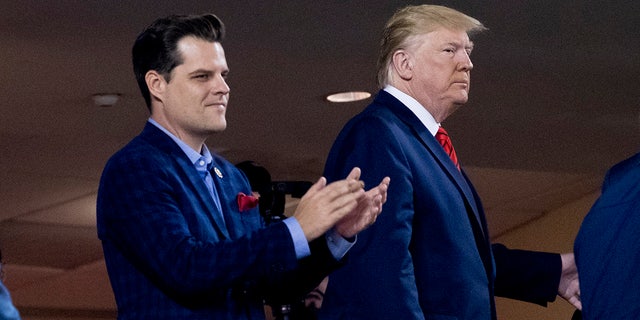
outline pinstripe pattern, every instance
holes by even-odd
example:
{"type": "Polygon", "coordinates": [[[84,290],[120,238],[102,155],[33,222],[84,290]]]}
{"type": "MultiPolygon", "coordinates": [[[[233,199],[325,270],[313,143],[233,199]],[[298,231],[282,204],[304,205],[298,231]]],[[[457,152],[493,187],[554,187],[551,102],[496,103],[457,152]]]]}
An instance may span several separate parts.
{"type": "MultiPolygon", "coordinates": [[[[143,132],[109,160],[103,173],[98,193],[97,212],[98,237],[102,240],[106,264],[118,307],[118,319],[264,319],[262,301],[265,295],[276,288],[283,288],[283,279],[299,280],[296,267],[303,268],[306,261],[297,261],[291,237],[285,223],[278,223],[265,227],[257,208],[240,212],[237,202],[238,193],[250,194],[250,187],[246,177],[229,162],[214,155],[215,168],[222,173],[213,175],[219,195],[224,222],[197,170],[174,141],[153,125],[147,124],[143,132]]],[[[309,266],[314,270],[327,270],[330,263],[336,263],[313,245],[309,266]]],[[[301,287],[310,283],[296,280],[295,285],[301,287]]],[[[324,277],[326,272],[317,271],[317,277],[324,277]]],[[[301,290],[297,286],[293,292],[301,290]]]]}

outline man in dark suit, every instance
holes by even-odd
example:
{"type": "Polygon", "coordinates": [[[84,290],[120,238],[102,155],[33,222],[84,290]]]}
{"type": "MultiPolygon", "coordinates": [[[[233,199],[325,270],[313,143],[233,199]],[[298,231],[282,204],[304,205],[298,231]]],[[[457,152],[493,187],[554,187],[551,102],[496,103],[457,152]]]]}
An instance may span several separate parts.
{"type": "Polygon", "coordinates": [[[484,214],[479,197],[459,164],[449,141],[443,147],[438,140],[447,140],[439,125],[459,107],[467,103],[472,65],[470,54],[474,46],[468,35],[485,29],[480,22],[457,11],[441,6],[422,5],[406,7],[395,14],[384,28],[378,64],[378,79],[381,90],[366,109],[347,123],[337,138],[326,163],[325,174],[329,180],[337,179],[355,165],[363,168],[363,180],[370,183],[388,174],[392,180],[384,215],[379,216],[377,223],[359,235],[358,240],[350,252],[353,261],[331,275],[322,308],[320,319],[496,319],[494,295],[501,295],[544,305],[548,301],[553,301],[558,293],[577,304],[577,276],[572,254],[563,255],[506,249],[503,245],[491,245],[484,214]]]}
{"type": "Polygon", "coordinates": [[[226,78],[228,69],[221,42],[224,31],[223,23],[213,14],[193,16],[173,16],[157,20],[138,37],[132,50],[134,71],[151,115],[143,131],[107,161],[100,183],[97,204],[98,235],[102,242],[106,264],[118,307],[118,319],[264,319],[262,302],[265,298],[283,302],[302,296],[316,285],[332,270],[342,264],[343,256],[352,244],[351,239],[375,220],[386,197],[388,178],[369,191],[364,191],[357,167],[343,180],[327,185],[324,178],[319,179],[302,198],[293,217],[265,227],[245,175],[224,159],[210,152],[205,143],[207,137],[226,128],[225,115],[229,94],[226,78]]]}
{"type": "Polygon", "coordinates": [[[640,319],[640,277],[638,273],[640,266],[640,153],[616,165],[609,170],[605,178],[600,196],[584,219],[574,244],[576,262],[580,276],[581,299],[583,304],[582,319],[592,319],[607,320],[640,319]]]}

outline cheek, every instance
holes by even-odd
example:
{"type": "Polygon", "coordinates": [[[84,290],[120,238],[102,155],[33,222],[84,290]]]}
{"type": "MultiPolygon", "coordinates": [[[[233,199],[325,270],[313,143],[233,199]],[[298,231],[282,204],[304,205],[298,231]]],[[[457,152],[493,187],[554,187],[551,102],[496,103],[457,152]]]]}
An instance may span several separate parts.
{"type": "Polygon", "coordinates": [[[422,89],[427,93],[432,93],[440,91],[443,87],[444,82],[440,80],[440,77],[436,77],[433,73],[425,73],[421,78],[420,80],[422,89]]]}

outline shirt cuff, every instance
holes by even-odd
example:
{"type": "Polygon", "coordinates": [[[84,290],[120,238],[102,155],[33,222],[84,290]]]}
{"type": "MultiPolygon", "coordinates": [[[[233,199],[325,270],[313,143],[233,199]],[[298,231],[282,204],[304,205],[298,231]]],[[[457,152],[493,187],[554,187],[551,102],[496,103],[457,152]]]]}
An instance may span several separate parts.
{"type": "Polygon", "coordinates": [[[303,231],[297,219],[293,217],[290,217],[283,220],[289,231],[292,238],[296,254],[296,259],[301,259],[311,255],[311,252],[309,244],[307,241],[303,231]]]}
{"type": "MultiPolygon", "coordinates": [[[[301,259],[310,256],[311,252],[309,244],[307,241],[302,229],[295,217],[290,217],[284,220],[283,220],[289,231],[293,241],[297,259],[301,259]]],[[[349,240],[343,237],[334,229],[330,229],[325,235],[328,248],[336,260],[342,259],[351,248],[352,248],[356,241],[356,236],[349,240]]]]}
{"type": "Polygon", "coordinates": [[[335,259],[338,260],[342,259],[355,243],[356,237],[354,237],[351,239],[346,239],[339,234],[335,229],[330,229],[325,235],[328,247],[332,254],[335,259]]]}

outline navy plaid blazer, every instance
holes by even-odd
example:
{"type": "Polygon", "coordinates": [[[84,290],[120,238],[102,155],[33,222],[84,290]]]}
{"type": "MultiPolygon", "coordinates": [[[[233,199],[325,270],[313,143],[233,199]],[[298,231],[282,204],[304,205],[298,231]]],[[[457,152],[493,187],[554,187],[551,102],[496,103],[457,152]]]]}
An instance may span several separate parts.
{"type": "Polygon", "coordinates": [[[107,269],[117,304],[119,319],[264,319],[262,300],[278,293],[288,299],[314,287],[328,272],[340,264],[331,255],[324,241],[311,242],[312,256],[298,261],[288,228],[282,222],[265,226],[257,208],[240,212],[236,199],[240,192],[250,195],[251,189],[246,177],[229,162],[215,155],[213,176],[218,192],[224,217],[223,221],[200,175],[184,153],[170,137],[148,122],[141,134],[110,158],[101,177],[97,202],[97,223],[98,235],[102,242],[107,269]]]}

